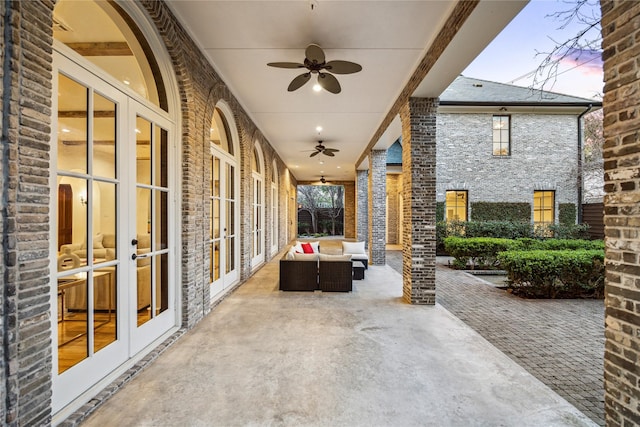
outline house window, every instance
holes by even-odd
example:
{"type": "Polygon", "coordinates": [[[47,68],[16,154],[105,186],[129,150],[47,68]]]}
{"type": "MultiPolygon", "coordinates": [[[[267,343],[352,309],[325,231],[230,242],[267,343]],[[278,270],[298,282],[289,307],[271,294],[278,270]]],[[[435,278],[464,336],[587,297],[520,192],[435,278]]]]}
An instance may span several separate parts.
{"type": "Polygon", "coordinates": [[[467,221],[467,191],[446,191],[446,221],[467,221]]]}
{"type": "Polygon", "coordinates": [[[510,156],[510,116],[506,115],[495,115],[493,118],[493,156],[510,156]]]}
{"type": "Polygon", "coordinates": [[[536,228],[545,227],[554,223],[555,213],[555,191],[534,191],[534,225],[536,228]]]}

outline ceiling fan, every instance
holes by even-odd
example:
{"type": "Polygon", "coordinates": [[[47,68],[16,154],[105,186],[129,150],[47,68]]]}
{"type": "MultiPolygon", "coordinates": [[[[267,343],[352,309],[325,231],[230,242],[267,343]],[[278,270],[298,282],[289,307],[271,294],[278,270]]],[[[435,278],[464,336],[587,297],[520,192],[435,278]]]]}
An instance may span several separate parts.
{"type": "Polygon", "coordinates": [[[324,184],[327,182],[324,176],[321,176],[320,181],[323,185],[324,184]]]}
{"type": "Polygon", "coordinates": [[[291,92],[297,90],[309,81],[312,73],[318,75],[317,82],[321,87],[330,92],[336,94],[341,92],[341,87],[336,77],[331,74],[349,74],[356,73],[362,70],[362,66],[356,63],[342,60],[335,60],[326,62],[324,53],[321,47],[315,44],[310,44],[306,49],[304,63],[286,62],[272,62],[267,64],[268,66],[291,69],[306,68],[308,71],[295,77],[288,86],[288,91],[291,92]]]}
{"type": "Polygon", "coordinates": [[[336,152],[338,152],[341,150],[326,147],[322,144],[323,140],[319,140],[321,141],[318,141],[318,145],[314,146],[316,151],[311,154],[310,157],[314,157],[320,153],[322,153],[330,157],[334,157],[336,152]]]}

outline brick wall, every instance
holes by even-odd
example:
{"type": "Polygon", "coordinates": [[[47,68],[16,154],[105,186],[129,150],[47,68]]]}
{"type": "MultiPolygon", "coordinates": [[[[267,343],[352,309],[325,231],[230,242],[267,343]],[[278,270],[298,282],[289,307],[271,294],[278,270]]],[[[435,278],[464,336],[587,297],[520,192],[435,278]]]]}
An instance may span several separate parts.
{"type": "Polygon", "coordinates": [[[368,244],[368,170],[357,170],[356,185],[356,210],[357,224],[356,231],[357,229],[356,240],[359,241],[364,241],[367,246],[368,244]]]}
{"type": "Polygon", "coordinates": [[[421,98],[410,98],[407,103],[400,111],[402,126],[403,156],[402,192],[403,200],[403,298],[411,304],[435,304],[435,260],[436,240],[435,236],[436,210],[436,115],[439,99],[421,98]]]}
{"type": "Polygon", "coordinates": [[[506,157],[492,156],[492,113],[468,113],[460,114],[439,112],[437,119],[437,201],[445,201],[446,190],[468,190],[469,206],[474,202],[524,202],[533,204],[533,190],[555,190],[556,200],[556,221],[558,211],[557,206],[561,203],[577,203],[577,115],[563,114],[511,114],[511,155],[506,157]]]}
{"type": "Polygon", "coordinates": [[[605,411],[608,426],[640,425],[640,393],[638,365],[640,354],[640,238],[638,231],[640,224],[640,124],[639,118],[640,94],[640,84],[638,63],[640,31],[640,2],[602,0],[602,13],[603,51],[605,84],[604,107],[604,127],[605,143],[604,147],[605,211],[606,272],[605,305],[605,411]]]}
{"type": "Polygon", "coordinates": [[[4,425],[45,425],[50,423],[51,371],[52,367],[50,330],[51,332],[49,273],[49,150],[52,84],[51,65],[52,22],[51,17],[52,4],[45,2],[10,2],[2,5],[3,23],[11,21],[12,27],[3,35],[2,150],[2,197],[3,201],[2,212],[2,279],[3,288],[2,321],[3,333],[2,408],[4,425]]]}
{"type": "Polygon", "coordinates": [[[342,184],[344,187],[344,238],[354,238],[356,234],[356,197],[355,182],[351,181],[343,181],[342,184]]]}
{"type": "Polygon", "coordinates": [[[386,154],[386,150],[372,150],[369,154],[369,180],[368,184],[369,216],[368,222],[369,230],[369,249],[370,263],[376,265],[384,265],[386,261],[386,154]]]}

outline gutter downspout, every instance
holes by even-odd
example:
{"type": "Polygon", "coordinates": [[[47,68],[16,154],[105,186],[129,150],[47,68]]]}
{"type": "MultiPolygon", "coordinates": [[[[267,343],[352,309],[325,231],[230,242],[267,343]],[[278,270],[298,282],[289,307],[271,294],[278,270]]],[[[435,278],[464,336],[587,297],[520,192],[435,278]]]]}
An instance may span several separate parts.
{"type": "Polygon", "coordinates": [[[581,120],[587,113],[591,111],[593,104],[590,103],[585,111],[582,112],[577,118],[577,145],[578,151],[577,155],[578,159],[577,167],[578,165],[577,188],[577,223],[581,225],[583,218],[583,210],[582,206],[583,190],[583,162],[582,131],[581,120]]]}

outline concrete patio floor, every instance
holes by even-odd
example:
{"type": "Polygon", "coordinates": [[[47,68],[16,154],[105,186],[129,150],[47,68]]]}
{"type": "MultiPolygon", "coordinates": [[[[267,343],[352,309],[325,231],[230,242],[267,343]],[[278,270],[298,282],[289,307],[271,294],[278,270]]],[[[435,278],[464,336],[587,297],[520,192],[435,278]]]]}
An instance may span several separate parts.
{"type": "Polygon", "coordinates": [[[250,425],[325,426],[591,426],[596,424],[441,306],[410,306],[402,300],[402,276],[389,266],[370,266],[364,281],[354,281],[353,293],[278,292],[278,262],[276,257],[218,306],[193,329],[185,334],[84,422],[85,426],[244,426],[250,425]]]}

